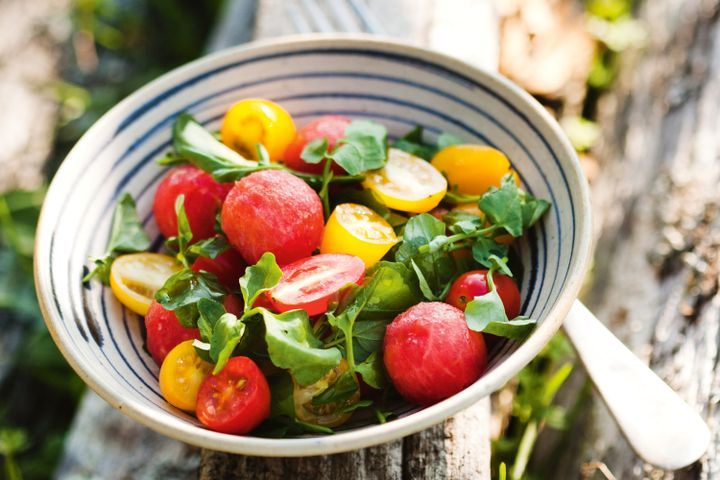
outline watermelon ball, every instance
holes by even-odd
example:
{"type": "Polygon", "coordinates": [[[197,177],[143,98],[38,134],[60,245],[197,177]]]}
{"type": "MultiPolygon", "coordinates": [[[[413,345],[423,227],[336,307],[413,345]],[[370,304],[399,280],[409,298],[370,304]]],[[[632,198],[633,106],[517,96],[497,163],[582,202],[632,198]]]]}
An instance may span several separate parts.
{"type": "Polygon", "coordinates": [[[248,264],[255,264],[265,252],[272,252],[281,266],[309,256],[319,247],[322,237],[324,222],[322,203],[318,195],[303,181],[287,172],[278,170],[265,170],[250,174],[236,183],[226,198],[221,214],[222,227],[231,244],[242,256],[248,264]]]}
{"type": "Polygon", "coordinates": [[[430,405],[454,395],[473,383],[480,377],[486,366],[486,349],[482,334],[469,329],[464,317],[464,312],[457,308],[441,302],[423,302],[412,307],[396,317],[388,326],[384,340],[384,363],[389,376],[398,392],[408,401],[422,405],[430,405]]]}
{"type": "Polygon", "coordinates": [[[175,203],[178,196],[184,195],[184,207],[193,235],[193,242],[215,236],[214,228],[217,214],[226,196],[232,187],[232,183],[218,183],[207,173],[191,165],[183,165],[171,169],[161,181],[156,191],[153,206],[154,215],[160,231],[165,238],[178,235],[177,216],[175,210],[175,203]]]}

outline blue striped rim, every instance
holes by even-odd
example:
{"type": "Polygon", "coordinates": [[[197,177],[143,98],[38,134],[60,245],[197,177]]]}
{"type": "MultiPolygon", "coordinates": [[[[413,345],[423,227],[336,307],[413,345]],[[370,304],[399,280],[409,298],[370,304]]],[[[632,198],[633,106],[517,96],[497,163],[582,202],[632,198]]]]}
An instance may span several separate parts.
{"type": "MultiPolygon", "coordinates": [[[[131,124],[132,124],[135,119],[138,118],[158,102],[170,97],[174,92],[172,91],[167,91],[162,94],[147,102],[144,105],[137,109],[127,118],[123,122],[116,131],[115,135],[131,124]]],[[[493,92],[488,90],[481,85],[476,85],[487,91],[497,98],[521,116],[526,122],[526,123],[532,127],[532,124],[528,121],[526,117],[519,112],[510,104],[504,99],[493,92]]],[[[409,58],[407,57],[400,56],[378,52],[364,52],[356,51],[353,53],[364,54],[379,54],[375,56],[382,56],[386,57],[390,56],[404,59],[409,58]]],[[[195,78],[178,86],[173,89],[175,93],[178,92],[189,85],[200,80],[200,78],[196,77],[195,78]]],[[[556,163],[558,162],[557,158],[547,142],[539,133],[537,129],[533,128],[535,131],[545,144],[555,159],[556,163]]],[[[227,69],[242,63],[247,63],[251,60],[248,60],[234,65],[222,67],[222,68],[212,72],[208,72],[205,77],[215,74],[219,71],[227,69]]],[[[309,52],[293,52],[293,54],[309,54],[324,53],[324,51],[318,50],[313,50],[309,52]]],[[[126,151],[124,156],[131,152],[136,148],[140,146],[142,142],[137,142],[126,151]]],[[[258,60],[264,60],[270,58],[270,57],[285,56],[285,54],[279,54],[271,56],[259,57],[258,60]]],[[[421,63],[423,65],[428,65],[437,66],[428,62],[416,59],[412,59],[413,61],[421,63]]],[[[569,188],[566,177],[564,178],[565,184],[567,188],[568,196],[570,199],[572,207],[572,198],[569,194],[569,188]]],[[[446,71],[456,76],[460,75],[455,72],[440,66],[442,70],[446,71]]],[[[327,53],[336,53],[334,54],[344,53],[339,50],[330,49],[327,53]]],[[[53,239],[51,239],[51,259],[52,257],[52,251],[54,248],[54,236],[55,232],[53,232],[53,239]]],[[[60,311],[60,307],[56,298],[55,305],[59,313],[60,311]]],[[[473,131],[465,125],[458,125],[468,131],[473,131]]],[[[483,136],[479,133],[475,135],[479,138],[483,138],[483,136]]],[[[368,115],[377,118],[382,117],[379,115],[368,115]]],[[[544,229],[541,236],[545,241],[544,229]]],[[[405,121],[405,123],[414,124],[417,122],[409,122],[405,121]]],[[[567,278],[568,272],[566,269],[565,278],[567,278]]],[[[528,155],[529,158],[534,161],[532,156],[528,155]]],[[[425,86],[417,85],[420,89],[425,86]]],[[[471,81],[470,84],[476,84],[476,82],[471,81]]],[[[78,326],[82,332],[82,328],[79,324],[78,326]]],[[[524,145],[519,143],[524,149],[524,145]]],[[[147,157],[143,160],[147,162],[147,157]]],[[[558,219],[558,229],[560,224],[558,219]]],[[[574,246],[574,241],[570,244],[574,246]]],[[[559,172],[563,173],[561,168],[559,172]]],[[[54,285],[51,284],[54,291],[54,285]]],[[[437,131],[437,129],[428,129],[433,130],[437,131]]],[[[339,112],[331,112],[335,114],[339,112]]],[[[557,216],[559,212],[555,212],[557,216]]],[[[559,230],[557,234],[561,234],[559,230]]],[[[559,265],[559,257],[557,261],[559,265]]],[[[104,305],[104,297],[103,299],[103,307],[104,305]]],[[[573,230],[573,237],[574,235],[574,228],[573,230]]],[[[156,154],[152,156],[158,155],[156,154]]],[[[574,215],[574,208],[573,213],[574,215]]],[[[572,251],[571,256],[572,258],[572,251]]]]}

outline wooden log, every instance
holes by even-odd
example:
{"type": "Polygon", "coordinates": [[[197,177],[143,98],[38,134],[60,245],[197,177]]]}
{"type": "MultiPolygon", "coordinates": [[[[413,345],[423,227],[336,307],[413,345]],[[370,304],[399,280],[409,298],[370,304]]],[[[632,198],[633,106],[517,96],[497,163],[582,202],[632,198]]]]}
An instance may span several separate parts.
{"type": "Polygon", "coordinates": [[[716,479],[720,474],[720,415],[716,407],[720,378],[716,372],[720,326],[720,297],[718,290],[720,266],[720,87],[720,3],[716,0],[656,0],[644,3],[638,13],[648,32],[647,46],[624,55],[619,79],[612,92],[600,102],[601,145],[595,152],[602,165],[592,191],[598,241],[593,286],[587,300],[589,307],[664,379],[706,417],[713,433],[712,445],[703,461],[680,472],[661,472],[642,462],[630,449],[604,406],[596,398],[569,433],[576,441],[554,465],[556,478],[602,478],[601,468],[619,478],[716,479]]]}

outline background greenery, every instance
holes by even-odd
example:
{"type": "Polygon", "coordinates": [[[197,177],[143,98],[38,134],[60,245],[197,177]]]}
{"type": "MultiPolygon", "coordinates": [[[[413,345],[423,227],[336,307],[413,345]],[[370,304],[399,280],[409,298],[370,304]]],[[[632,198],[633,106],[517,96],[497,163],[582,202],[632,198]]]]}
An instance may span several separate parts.
{"type": "MultiPolygon", "coordinates": [[[[4,332],[0,346],[19,341],[19,346],[10,358],[0,357],[0,453],[4,458],[4,477],[11,479],[39,479],[51,477],[61,453],[64,439],[85,386],[59,354],[44,325],[36,302],[32,277],[32,253],[34,230],[45,189],[34,191],[15,191],[0,195],[0,327],[4,332]]],[[[64,54],[62,78],[53,85],[52,91],[61,107],[54,149],[46,171],[49,179],[66,153],[87,128],[118,101],[153,78],[174,67],[200,56],[223,0],[75,0],[71,13],[73,31],[91,43],[95,57],[84,58],[68,45],[64,54]],[[87,68],[88,62],[95,63],[94,68],[87,68]]],[[[512,398],[499,439],[493,445],[493,471],[502,478],[552,478],[552,464],[542,460],[529,462],[539,434],[546,429],[564,430],[588,394],[587,385],[573,405],[559,406],[554,401],[555,395],[573,372],[575,358],[565,338],[560,335],[506,388],[512,398]]],[[[617,71],[617,55],[638,33],[631,17],[632,0],[589,0],[583,3],[588,15],[590,31],[596,30],[598,43],[594,64],[588,78],[588,91],[582,117],[564,124],[578,151],[584,152],[591,148],[598,134],[592,120],[598,96],[611,85],[617,71]]],[[[567,439],[560,435],[555,437],[553,448],[563,448],[567,439]]]]}

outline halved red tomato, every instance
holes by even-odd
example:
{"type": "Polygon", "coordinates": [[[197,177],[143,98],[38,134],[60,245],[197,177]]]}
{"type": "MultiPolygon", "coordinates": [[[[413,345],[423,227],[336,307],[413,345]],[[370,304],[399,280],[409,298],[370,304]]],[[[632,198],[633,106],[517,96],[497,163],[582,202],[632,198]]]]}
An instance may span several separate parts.
{"type": "Polygon", "coordinates": [[[269,292],[272,305],[274,310],[281,313],[289,310],[300,309],[306,310],[309,316],[321,314],[327,311],[329,302],[336,296],[342,287],[351,283],[360,284],[364,278],[365,270],[364,262],[360,258],[353,255],[341,254],[321,254],[303,259],[282,267],[283,274],[279,283],[269,292]]]}
{"type": "Polygon", "coordinates": [[[212,430],[225,433],[242,434],[250,432],[266,419],[270,413],[270,390],[266,379],[256,364],[250,359],[246,357],[231,357],[221,372],[216,375],[209,375],[202,384],[198,392],[196,411],[197,418],[206,426],[212,430]]]}

